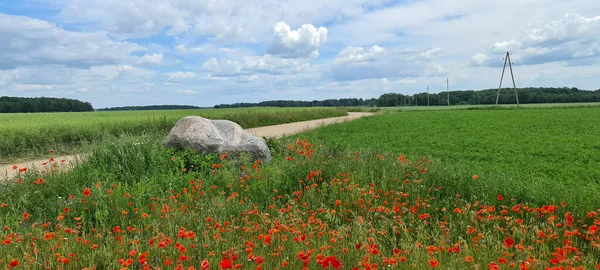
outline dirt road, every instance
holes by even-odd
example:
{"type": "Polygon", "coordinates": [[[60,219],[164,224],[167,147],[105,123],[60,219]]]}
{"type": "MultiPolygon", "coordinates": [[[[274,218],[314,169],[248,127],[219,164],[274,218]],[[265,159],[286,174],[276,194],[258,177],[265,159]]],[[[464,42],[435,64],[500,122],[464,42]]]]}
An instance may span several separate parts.
{"type": "MultiPolygon", "coordinates": [[[[348,116],[322,119],[306,121],[284,124],[247,129],[249,132],[257,136],[262,137],[278,138],[298,133],[303,131],[341,122],[353,120],[362,117],[372,115],[372,113],[367,113],[349,112],[348,116]]],[[[54,157],[53,161],[45,159],[32,160],[15,164],[0,164],[0,180],[10,179],[18,174],[19,169],[23,168],[43,170],[49,171],[53,169],[57,170],[61,170],[67,169],[85,158],[85,155],[72,155],[66,156],[54,157]],[[13,166],[17,166],[17,169],[13,169],[13,166]]]]}

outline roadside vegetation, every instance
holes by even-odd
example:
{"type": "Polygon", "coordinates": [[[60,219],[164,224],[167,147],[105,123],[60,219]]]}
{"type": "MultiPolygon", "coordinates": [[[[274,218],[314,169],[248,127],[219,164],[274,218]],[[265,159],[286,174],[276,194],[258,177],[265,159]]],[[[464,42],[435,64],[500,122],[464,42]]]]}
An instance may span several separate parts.
{"type": "Polygon", "coordinates": [[[103,141],[110,138],[118,138],[125,135],[148,135],[155,134],[166,135],[178,120],[185,116],[196,115],[211,119],[224,119],[234,121],[244,128],[248,128],[332,117],[343,116],[347,114],[345,110],[333,108],[252,108],[248,109],[222,109],[153,111],[86,112],[82,113],[49,113],[27,114],[0,114],[0,162],[12,161],[16,158],[47,156],[49,148],[61,154],[69,154],[85,151],[89,146],[103,141]]]}

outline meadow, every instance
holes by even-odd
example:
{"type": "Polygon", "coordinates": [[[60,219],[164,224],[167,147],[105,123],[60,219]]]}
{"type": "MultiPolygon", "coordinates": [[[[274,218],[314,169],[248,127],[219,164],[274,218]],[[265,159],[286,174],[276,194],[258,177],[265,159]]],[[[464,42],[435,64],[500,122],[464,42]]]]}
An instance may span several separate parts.
{"type": "Polygon", "coordinates": [[[521,202],[556,203],[567,201],[570,205],[583,211],[595,209],[600,201],[600,132],[600,107],[583,108],[543,108],[495,110],[407,111],[390,113],[374,118],[364,119],[309,132],[302,135],[315,142],[325,142],[332,147],[343,149],[370,149],[393,155],[402,154],[411,158],[427,157],[432,159],[440,169],[439,184],[452,187],[447,193],[459,192],[474,196],[479,199],[489,199],[499,194],[510,194],[521,202]],[[470,177],[476,173],[480,178],[475,185],[470,177]]]}
{"type": "Polygon", "coordinates": [[[111,138],[93,146],[86,162],[65,173],[59,160],[50,161],[46,172],[24,170],[15,181],[0,185],[0,267],[32,269],[337,269],[600,269],[600,219],[593,198],[577,198],[595,194],[553,190],[555,182],[578,192],[586,192],[579,185],[596,186],[587,179],[597,180],[593,156],[597,148],[598,108],[570,109],[489,110],[394,112],[330,126],[279,140],[267,140],[274,159],[268,164],[247,158],[232,161],[228,156],[197,155],[192,152],[167,149],[160,144],[163,136],[156,134],[111,138]],[[543,174],[554,167],[557,174],[543,174]],[[540,154],[534,158],[530,156],[532,150],[540,154]],[[547,181],[538,184],[523,180],[547,181]]]}
{"type": "Polygon", "coordinates": [[[88,112],[68,113],[36,113],[0,114],[0,162],[6,162],[13,161],[18,158],[30,158],[36,156],[47,156],[48,150],[52,149],[61,154],[68,154],[86,151],[81,149],[103,141],[109,138],[117,138],[124,135],[167,134],[177,120],[190,115],[196,115],[211,119],[225,119],[233,121],[239,124],[244,128],[248,128],[347,115],[345,110],[331,108],[252,108],[250,109],[211,109],[189,110],[145,111],[88,112]]]}

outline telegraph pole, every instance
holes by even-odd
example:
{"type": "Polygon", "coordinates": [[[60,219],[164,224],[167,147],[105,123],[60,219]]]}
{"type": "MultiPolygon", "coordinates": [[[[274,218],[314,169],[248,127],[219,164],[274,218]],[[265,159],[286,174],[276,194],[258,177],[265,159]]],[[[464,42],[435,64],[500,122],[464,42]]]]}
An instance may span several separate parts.
{"type": "Polygon", "coordinates": [[[449,93],[449,80],[447,77],[447,94],[448,106],[450,106],[449,93]]]}

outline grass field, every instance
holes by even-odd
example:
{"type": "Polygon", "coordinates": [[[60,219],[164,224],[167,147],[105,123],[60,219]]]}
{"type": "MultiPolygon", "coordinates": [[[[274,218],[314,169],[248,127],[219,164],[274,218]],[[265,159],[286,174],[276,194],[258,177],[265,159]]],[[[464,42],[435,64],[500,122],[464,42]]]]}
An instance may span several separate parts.
{"type": "Polygon", "coordinates": [[[440,178],[444,185],[454,187],[449,192],[466,192],[479,198],[507,193],[524,202],[540,202],[559,203],[566,200],[573,206],[588,210],[595,209],[600,201],[600,117],[600,107],[582,108],[508,110],[411,111],[392,113],[317,130],[304,134],[307,138],[340,148],[368,149],[387,153],[392,158],[402,153],[410,158],[430,157],[436,162],[435,166],[444,167],[440,178]],[[475,184],[470,177],[476,173],[481,178],[475,184]]]}
{"type": "Polygon", "coordinates": [[[212,119],[224,119],[231,120],[247,128],[347,115],[344,110],[332,108],[253,108],[251,109],[223,109],[148,111],[87,112],[81,113],[47,113],[25,114],[0,114],[0,161],[14,161],[15,158],[47,155],[48,150],[52,149],[63,154],[67,154],[79,151],[78,147],[96,143],[112,137],[118,137],[123,135],[166,134],[174,124],[178,120],[185,116],[197,115],[212,119]]]}
{"type": "Polygon", "coordinates": [[[595,107],[600,107],[600,102],[591,102],[589,103],[552,103],[530,104],[522,104],[518,106],[515,104],[486,105],[463,105],[441,106],[410,106],[388,107],[348,107],[348,111],[420,111],[443,110],[465,110],[488,109],[527,109],[550,108],[572,108],[595,107]]]}
{"type": "Polygon", "coordinates": [[[600,212],[595,194],[585,188],[597,189],[597,150],[598,108],[569,109],[485,110],[394,112],[330,126],[300,135],[311,139],[292,137],[268,141],[274,160],[269,164],[248,159],[232,160],[224,156],[200,156],[188,151],[176,151],[164,148],[159,134],[113,137],[93,146],[88,160],[65,175],[60,170],[44,172],[26,171],[17,180],[0,185],[0,268],[55,269],[369,269],[598,269],[600,265],[600,212]]]}

